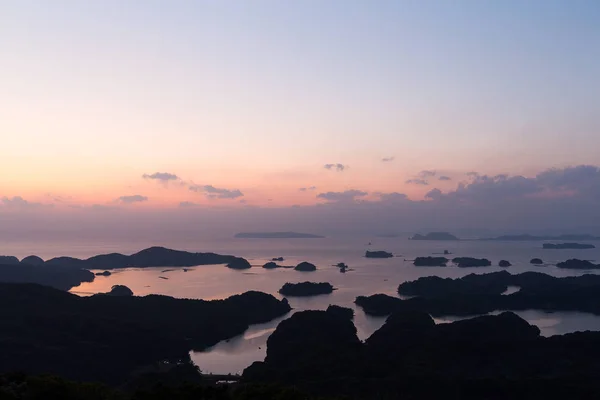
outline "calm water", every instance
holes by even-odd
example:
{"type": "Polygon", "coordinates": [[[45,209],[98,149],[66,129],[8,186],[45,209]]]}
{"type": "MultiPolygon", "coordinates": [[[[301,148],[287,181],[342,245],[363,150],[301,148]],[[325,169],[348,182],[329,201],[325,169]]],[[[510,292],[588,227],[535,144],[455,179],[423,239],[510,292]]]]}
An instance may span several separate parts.
{"type": "MultiPolygon", "coordinates": [[[[474,241],[446,242],[410,241],[400,238],[363,238],[289,239],[268,240],[258,239],[223,239],[168,243],[133,242],[123,243],[96,242],[92,243],[25,243],[21,242],[3,243],[0,253],[21,257],[34,253],[45,259],[61,255],[84,257],[105,253],[118,252],[129,254],[153,245],[191,251],[208,251],[245,257],[255,266],[259,267],[273,257],[284,256],[284,265],[294,265],[301,261],[310,261],[320,268],[315,272],[303,273],[288,269],[280,270],[267,270],[256,268],[244,271],[231,270],[220,265],[194,267],[187,272],[177,268],[128,269],[114,272],[110,277],[97,277],[95,281],[74,288],[72,292],[82,295],[108,291],[114,284],[122,284],[131,288],[137,296],[154,293],[186,298],[219,299],[250,290],[257,290],[279,296],[277,292],[284,283],[305,281],[330,282],[338,289],[331,294],[307,298],[289,298],[293,310],[325,309],[330,303],[353,308],[359,337],[364,340],[384,323],[385,318],[368,317],[352,303],[357,296],[378,293],[395,295],[398,283],[424,276],[436,275],[455,278],[471,273],[484,273],[502,270],[498,267],[460,269],[455,267],[415,267],[408,260],[449,250],[455,256],[486,257],[496,264],[501,259],[507,259],[514,265],[508,269],[512,274],[527,271],[540,271],[556,276],[576,276],[590,271],[561,270],[553,266],[536,267],[529,264],[531,258],[538,257],[551,264],[571,258],[600,260],[600,249],[580,250],[542,250],[542,242],[488,242],[474,241]],[[366,249],[392,251],[397,257],[389,259],[367,259],[363,257],[366,249]],[[346,262],[352,269],[343,275],[334,265],[339,262],[346,262]]],[[[282,319],[289,318],[289,314],[280,319],[251,327],[243,335],[220,343],[204,352],[193,353],[192,358],[203,371],[217,373],[238,373],[254,361],[264,359],[266,352],[266,340],[282,319]]],[[[600,317],[582,313],[549,313],[527,311],[518,314],[539,327],[544,335],[559,334],[581,330],[600,330],[600,317]]],[[[438,323],[451,322],[453,318],[437,319],[438,323]]]]}

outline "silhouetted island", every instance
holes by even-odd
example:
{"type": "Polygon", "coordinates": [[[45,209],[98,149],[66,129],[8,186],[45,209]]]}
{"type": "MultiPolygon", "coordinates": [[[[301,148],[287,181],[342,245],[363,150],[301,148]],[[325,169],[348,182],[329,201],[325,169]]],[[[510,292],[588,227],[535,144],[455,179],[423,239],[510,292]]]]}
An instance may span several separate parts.
{"type": "Polygon", "coordinates": [[[501,260],[498,265],[500,266],[498,267],[510,267],[512,265],[509,261],[505,260],[501,260]]]}
{"type": "Polygon", "coordinates": [[[132,290],[126,286],[124,285],[113,285],[110,292],[105,293],[101,293],[94,295],[97,296],[133,296],[134,294],[132,290]]]}
{"type": "Polygon", "coordinates": [[[366,251],[365,256],[367,258],[390,258],[394,257],[393,254],[385,251],[366,251]]]}
{"type": "Polygon", "coordinates": [[[398,288],[398,294],[416,296],[406,300],[382,294],[367,296],[358,296],[355,301],[368,315],[387,315],[397,310],[413,309],[429,313],[434,316],[463,315],[479,315],[501,310],[507,310],[580,311],[600,315],[600,276],[591,274],[574,277],[557,278],[543,273],[529,272],[513,275],[505,271],[479,275],[471,274],[459,279],[445,279],[437,277],[426,277],[400,284],[398,288]],[[510,294],[504,294],[509,286],[520,287],[520,291],[510,294]]]}
{"type": "Polygon", "coordinates": [[[99,276],[110,276],[111,274],[111,272],[109,271],[105,271],[101,272],[98,272],[94,275],[99,276]]]}
{"type": "Polygon", "coordinates": [[[62,290],[69,290],[74,287],[79,285],[83,282],[92,282],[95,277],[94,273],[82,268],[66,266],[36,265],[25,263],[0,265],[0,282],[15,283],[33,283],[50,286],[62,290]]]}
{"type": "Polygon", "coordinates": [[[290,269],[294,268],[294,266],[290,266],[280,265],[274,262],[271,261],[266,263],[261,267],[267,269],[272,269],[283,268],[290,269]]]}
{"type": "Polygon", "coordinates": [[[600,264],[595,264],[590,261],[586,260],[572,259],[563,262],[559,262],[557,265],[558,268],[571,269],[600,269],[600,264]]]}
{"type": "Polygon", "coordinates": [[[243,232],[235,235],[234,238],[250,238],[273,239],[277,239],[279,238],[284,239],[288,239],[301,238],[299,239],[308,238],[325,238],[323,236],[312,234],[293,232],[243,232]]]}
{"type": "Polygon", "coordinates": [[[277,261],[281,262],[284,261],[284,257],[274,257],[276,258],[272,258],[271,261],[277,262],[277,261]]]}
{"type": "Polygon", "coordinates": [[[416,234],[409,239],[412,240],[425,240],[446,241],[453,241],[460,240],[459,238],[447,232],[430,232],[425,235],[417,234],[416,234]]]}
{"type": "Polygon", "coordinates": [[[309,272],[316,271],[317,267],[313,264],[308,262],[300,262],[294,269],[297,271],[309,272]]]}
{"type": "MultiPolygon", "coordinates": [[[[221,341],[243,333],[251,324],[264,323],[290,312],[288,300],[278,300],[271,295],[259,292],[248,292],[221,300],[206,301],[174,298],[162,295],[151,295],[143,297],[102,295],[83,297],[41,285],[0,283],[0,304],[10,304],[10,307],[0,307],[0,319],[2,326],[0,337],[0,372],[19,371],[32,374],[49,373],[76,380],[99,381],[118,385],[129,379],[135,371],[159,363],[168,364],[189,361],[189,350],[203,350],[221,341]]],[[[62,395],[55,398],[68,398],[62,395]]]]}
{"type": "Polygon", "coordinates": [[[242,269],[248,269],[252,267],[250,263],[245,259],[241,258],[235,258],[237,259],[233,260],[226,265],[228,268],[241,270],[242,269]]]}
{"type": "Polygon", "coordinates": [[[534,265],[541,265],[543,264],[543,260],[539,258],[534,258],[530,260],[530,263],[534,265]]]}
{"type": "Polygon", "coordinates": [[[334,289],[332,285],[326,282],[316,283],[306,281],[308,282],[296,283],[285,283],[279,291],[279,293],[288,296],[312,296],[324,294],[328,294],[332,293],[334,289]]]}
{"type": "Polygon", "coordinates": [[[484,259],[480,259],[469,257],[457,257],[452,260],[453,264],[454,263],[459,267],[463,268],[468,267],[484,267],[491,266],[491,261],[487,259],[483,258],[484,259]]]}
{"type": "Polygon", "coordinates": [[[550,243],[544,243],[543,245],[543,249],[591,249],[595,248],[595,245],[590,244],[572,243],[560,243],[556,244],[550,243]]]}
{"type": "Polygon", "coordinates": [[[44,260],[41,258],[37,256],[33,255],[23,258],[21,261],[22,264],[27,264],[37,266],[39,266],[44,264],[44,260]]]}
{"type": "Polygon", "coordinates": [[[445,257],[434,257],[428,256],[426,257],[416,257],[414,261],[413,260],[413,265],[418,266],[423,266],[442,267],[446,267],[446,265],[449,260],[445,257]]]}
{"type": "Polygon", "coordinates": [[[19,264],[19,260],[17,257],[11,256],[0,256],[0,264],[3,265],[17,265],[19,264]]]}
{"type": "Polygon", "coordinates": [[[568,240],[573,241],[579,241],[600,240],[600,237],[595,236],[588,234],[565,234],[557,236],[538,236],[526,234],[521,234],[517,235],[504,235],[496,237],[479,239],[479,240],[494,241],[562,241],[568,240]]]}

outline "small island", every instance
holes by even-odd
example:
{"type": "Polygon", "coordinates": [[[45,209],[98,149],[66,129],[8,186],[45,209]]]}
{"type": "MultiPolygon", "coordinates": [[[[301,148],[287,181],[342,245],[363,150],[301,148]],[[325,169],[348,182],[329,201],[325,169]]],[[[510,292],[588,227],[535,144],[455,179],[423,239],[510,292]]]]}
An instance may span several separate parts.
{"type": "Polygon", "coordinates": [[[296,283],[285,283],[279,291],[280,294],[287,296],[297,296],[299,297],[312,296],[332,293],[334,289],[332,285],[326,282],[316,283],[306,281],[308,282],[296,283]]]}
{"type": "Polygon", "coordinates": [[[413,261],[413,265],[417,266],[434,267],[446,267],[447,262],[449,261],[447,258],[443,257],[434,257],[429,256],[425,257],[418,257],[413,261]]]}
{"type": "Polygon", "coordinates": [[[530,263],[534,265],[541,265],[543,264],[543,260],[539,258],[534,258],[530,260],[530,263]]]}
{"type": "Polygon", "coordinates": [[[106,277],[111,275],[111,272],[109,271],[104,271],[102,272],[98,272],[94,275],[99,276],[104,276],[106,277]]]}
{"type": "Polygon", "coordinates": [[[572,243],[560,243],[556,244],[550,243],[544,243],[543,245],[543,249],[594,249],[595,245],[590,244],[572,243]]]}
{"type": "Polygon", "coordinates": [[[453,264],[454,262],[459,268],[474,267],[484,267],[491,266],[491,261],[485,258],[481,259],[474,258],[470,257],[457,257],[452,260],[453,264]]]}
{"type": "Polygon", "coordinates": [[[317,235],[313,234],[293,232],[246,232],[238,233],[233,237],[238,238],[246,238],[269,239],[295,239],[318,238],[324,238],[324,236],[317,235]]]}
{"type": "Polygon", "coordinates": [[[447,232],[430,232],[425,235],[417,234],[416,234],[409,239],[412,240],[422,240],[443,241],[455,241],[460,240],[459,238],[447,232]]]}
{"type": "Polygon", "coordinates": [[[242,258],[236,258],[230,262],[226,265],[228,268],[240,270],[244,269],[248,269],[251,268],[251,265],[246,259],[242,258]]]}
{"type": "Polygon", "coordinates": [[[557,265],[558,268],[569,269],[600,269],[600,265],[595,264],[590,261],[586,260],[574,259],[570,259],[563,262],[559,262],[557,265]]]}
{"type": "Polygon", "coordinates": [[[367,258],[390,258],[394,257],[393,254],[385,251],[366,251],[365,256],[367,258]]]}
{"type": "Polygon", "coordinates": [[[500,267],[504,267],[504,268],[512,266],[512,265],[509,261],[505,260],[501,260],[498,265],[500,267]]]}
{"type": "Polygon", "coordinates": [[[317,267],[313,264],[308,262],[301,262],[294,268],[296,271],[309,272],[316,271],[317,267]]]}

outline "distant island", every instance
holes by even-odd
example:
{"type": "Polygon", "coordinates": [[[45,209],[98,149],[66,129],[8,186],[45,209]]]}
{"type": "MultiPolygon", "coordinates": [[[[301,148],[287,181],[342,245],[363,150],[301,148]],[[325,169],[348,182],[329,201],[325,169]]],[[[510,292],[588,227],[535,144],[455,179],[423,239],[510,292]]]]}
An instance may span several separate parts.
{"type": "Polygon", "coordinates": [[[508,241],[581,241],[600,240],[600,237],[587,234],[565,234],[557,236],[538,236],[526,234],[521,234],[517,235],[506,235],[490,238],[483,238],[478,240],[508,241]]]}
{"type": "Polygon", "coordinates": [[[323,238],[326,236],[323,236],[312,234],[293,232],[241,232],[243,233],[238,233],[233,237],[238,238],[249,238],[272,239],[293,239],[316,238],[323,238]]]}
{"type": "Polygon", "coordinates": [[[460,240],[459,238],[447,232],[430,232],[425,235],[417,234],[416,234],[409,239],[412,240],[430,240],[443,241],[441,240],[448,241],[455,241],[460,240]]]}
{"type": "Polygon", "coordinates": [[[385,251],[366,251],[365,256],[367,258],[390,258],[394,257],[393,254],[385,251]]]}
{"type": "Polygon", "coordinates": [[[250,264],[244,259],[230,255],[223,255],[212,253],[196,253],[169,249],[162,247],[151,247],[131,255],[115,253],[99,255],[84,259],[64,256],[50,259],[45,261],[36,256],[29,256],[20,261],[16,257],[8,256],[0,256],[0,282],[23,283],[36,283],[51,286],[58,289],[67,290],[84,282],[92,282],[96,275],[88,270],[103,270],[102,275],[106,276],[110,275],[110,270],[133,267],[137,268],[154,267],[186,267],[202,265],[227,264],[231,268],[249,268],[250,264]]]}
{"type": "Polygon", "coordinates": [[[544,243],[543,245],[543,249],[592,249],[596,247],[596,246],[591,244],[571,243],[560,243],[556,244],[550,243],[544,243]]]}

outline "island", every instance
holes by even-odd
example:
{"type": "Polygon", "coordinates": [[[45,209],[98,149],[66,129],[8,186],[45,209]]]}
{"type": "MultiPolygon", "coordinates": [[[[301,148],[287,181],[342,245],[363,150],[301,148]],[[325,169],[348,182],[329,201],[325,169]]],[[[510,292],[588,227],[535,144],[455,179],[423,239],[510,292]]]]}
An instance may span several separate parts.
{"type": "Polygon", "coordinates": [[[308,262],[301,262],[294,268],[296,271],[309,272],[316,271],[317,267],[313,264],[308,262]]]}
{"type": "Polygon", "coordinates": [[[13,256],[0,256],[0,265],[17,265],[20,263],[18,258],[13,256]]]}
{"type": "Polygon", "coordinates": [[[409,239],[412,240],[422,240],[443,241],[455,241],[460,240],[459,238],[447,232],[430,232],[425,235],[417,234],[416,234],[409,239]]]}
{"type": "Polygon", "coordinates": [[[94,274],[97,276],[103,276],[108,277],[106,276],[111,276],[111,272],[109,271],[104,271],[102,272],[98,272],[94,274]]]}
{"type": "Polygon", "coordinates": [[[176,250],[155,246],[140,251],[131,255],[125,255],[118,253],[104,254],[91,257],[87,259],[81,259],[63,256],[51,259],[44,262],[43,266],[66,266],[79,268],[108,270],[115,269],[133,267],[137,268],[154,267],[187,267],[201,265],[225,264],[238,259],[238,257],[227,255],[223,255],[212,253],[196,253],[176,250]]]}
{"type": "Polygon", "coordinates": [[[324,238],[324,236],[312,234],[305,233],[291,232],[241,232],[233,236],[236,238],[247,238],[270,239],[296,239],[319,238],[324,238]]]}
{"type": "Polygon", "coordinates": [[[0,256],[0,282],[23,283],[36,283],[51,286],[58,289],[68,290],[85,282],[92,282],[96,274],[88,270],[103,270],[99,275],[108,276],[109,270],[133,267],[138,268],[171,266],[176,267],[188,267],[200,265],[231,264],[233,268],[240,266],[248,268],[246,260],[235,256],[210,253],[196,253],[169,249],[162,247],[151,247],[130,255],[125,255],[118,253],[102,254],[85,259],[63,256],[50,259],[46,261],[37,256],[27,256],[20,261],[15,256],[0,256]]]}
{"type": "Polygon", "coordinates": [[[391,258],[395,256],[391,253],[384,251],[366,251],[365,256],[367,258],[391,258]]]}
{"type": "Polygon", "coordinates": [[[124,285],[113,285],[110,292],[104,293],[100,293],[93,295],[96,296],[133,296],[134,294],[132,290],[128,287],[124,285]]]}
{"type": "Polygon", "coordinates": [[[500,260],[498,266],[501,267],[505,267],[503,268],[510,267],[512,265],[509,261],[505,260],[500,260]]]}
{"type": "Polygon", "coordinates": [[[44,264],[44,260],[41,258],[37,256],[33,255],[23,258],[20,262],[22,264],[27,264],[37,266],[43,265],[44,264]]]}
{"type": "Polygon", "coordinates": [[[428,256],[426,257],[416,257],[414,261],[413,260],[413,265],[417,266],[432,267],[445,267],[449,260],[445,257],[434,257],[428,256]]]}
{"type": "Polygon", "coordinates": [[[281,294],[287,296],[312,296],[332,293],[334,289],[332,285],[326,282],[316,283],[306,281],[308,282],[296,283],[285,283],[278,292],[281,294]]]}
{"type": "Polygon", "coordinates": [[[596,269],[600,269],[600,264],[595,264],[590,261],[586,260],[572,259],[563,262],[559,262],[557,265],[558,268],[569,269],[582,269],[587,270],[596,269]]]}
{"type": "Polygon", "coordinates": [[[538,258],[534,258],[530,260],[530,263],[534,265],[542,265],[544,263],[542,259],[538,258]]]}
{"type": "Polygon", "coordinates": [[[544,243],[543,245],[543,249],[593,249],[597,246],[591,244],[571,243],[560,243],[556,244],[550,243],[544,243]]]}
{"type": "Polygon", "coordinates": [[[236,258],[238,259],[233,260],[226,265],[228,268],[233,269],[241,270],[244,269],[248,269],[252,267],[250,263],[245,259],[241,258],[236,258]]]}
{"type": "Polygon", "coordinates": [[[472,267],[485,267],[493,265],[490,260],[484,258],[480,259],[469,257],[457,257],[452,260],[452,262],[461,268],[472,267]]]}
{"type": "Polygon", "coordinates": [[[479,240],[494,241],[568,241],[587,241],[600,240],[600,237],[588,234],[565,234],[557,236],[538,236],[527,234],[519,234],[517,235],[504,235],[496,237],[479,239],[479,240]]]}

